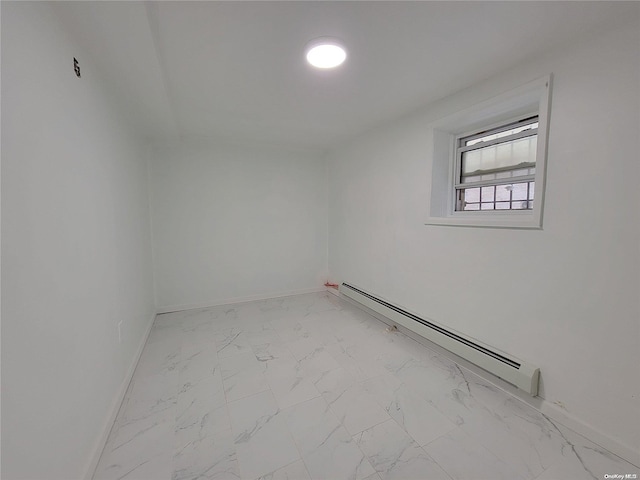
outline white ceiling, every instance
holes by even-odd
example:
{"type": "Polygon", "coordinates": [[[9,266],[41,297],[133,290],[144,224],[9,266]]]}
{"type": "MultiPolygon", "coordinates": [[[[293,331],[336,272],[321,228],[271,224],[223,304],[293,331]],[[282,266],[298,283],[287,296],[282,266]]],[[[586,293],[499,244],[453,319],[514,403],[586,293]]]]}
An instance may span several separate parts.
{"type": "Polygon", "coordinates": [[[210,136],[324,149],[345,139],[489,77],[535,55],[597,29],[610,28],[638,9],[633,3],[595,2],[306,2],[63,2],[53,6],[59,18],[99,68],[101,76],[123,96],[144,133],[152,138],[210,136]],[[304,64],[304,44],[320,35],[342,38],[350,53],[346,64],[333,71],[318,71],[304,64]]]}

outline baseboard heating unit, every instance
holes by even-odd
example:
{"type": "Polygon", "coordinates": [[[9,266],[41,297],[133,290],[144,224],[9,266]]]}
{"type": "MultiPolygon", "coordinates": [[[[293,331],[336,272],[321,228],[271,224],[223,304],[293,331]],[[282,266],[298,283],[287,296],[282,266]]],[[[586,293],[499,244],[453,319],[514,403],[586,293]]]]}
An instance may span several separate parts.
{"type": "Polygon", "coordinates": [[[340,293],[442,347],[534,396],[538,394],[539,369],[533,366],[459,333],[446,328],[430,320],[426,320],[418,316],[347,283],[341,283],[340,288],[340,293]]]}

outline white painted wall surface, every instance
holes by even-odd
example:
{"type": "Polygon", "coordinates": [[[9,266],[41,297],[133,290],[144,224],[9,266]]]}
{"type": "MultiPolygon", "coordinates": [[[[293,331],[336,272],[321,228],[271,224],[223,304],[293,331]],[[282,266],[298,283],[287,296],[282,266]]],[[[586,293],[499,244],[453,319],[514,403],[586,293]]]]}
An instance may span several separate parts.
{"type": "Polygon", "coordinates": [[[89,57],[59,29],[50,4],[2,2],[2,459],[2,479],[79,479],[86,474],[126,380],[127,373],[154,314],[146,160],[147,152],[132,133],[115,98],[104,86],[89,57]],[[80,62],[82,78],[77,79],[72,68],[74,55],[80,62]],[[122,322],[122,343],[118,338],[117,323],[122,322]]]}
{"type": "Polygon", "coordinates": [[[599,33],[527,62],[472,88],[438,102],[409,117],[368,133],[335,150],[329,158],[329,270],[331,279],[349,282],[541,367],[543,408],[563,405],[566,410],[556,412],[598,440],[637,463],[640,449],[640,375],[640,309],[638,295],[640,284],[639,146],[640,82],[640,17],[636,17],[608,32],[599,33]],[[548,177],[543,231],[425,226],[430,191],[432,145],[429,138],[429,123],[552,72],[554,76],[548,156],[548,177]]]}
{"type": "Polygon", "coordinates": [[[160,311],[169,311],[320,288],[326,279],[327,259],[327,213],[325,164],[313,153],[263,146],[252,147],[203,140],[155,147],[150,162],[156,294],[160,311]]]}

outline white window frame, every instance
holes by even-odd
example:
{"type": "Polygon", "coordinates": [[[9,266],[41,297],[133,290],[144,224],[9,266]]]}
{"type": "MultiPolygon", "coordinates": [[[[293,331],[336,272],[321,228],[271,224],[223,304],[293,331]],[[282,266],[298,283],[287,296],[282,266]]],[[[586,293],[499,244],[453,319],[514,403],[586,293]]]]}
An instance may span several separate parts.
{"type": "MultiPolygon", "coordinates": [[[[538,122],[538,115],[525,115],[514,118],[492,125],[485,127],[478,131],[469,132],[456,136],[455,141],[455,164],[454,187],[454,211],[459,212],[463,210],[458,210],[459,197],[459,190],[489,186],[489,187],[519,183],[535,182],[535,174],[521,175],[514,177],[497,178],[489,180],[480,180],[472,182],[462,182],[462,157],[465,152],[483,148],[502,143],[510,142],[535,135],[537,137],[538,128],[533,128],[514,134],[485,142],[478,143],[473,146],[464,146],[460,143],[476,138],[481,138],[488,135],[502,131],[517,128],[516,125],[529,123],[538,122]]],[[[534,167],[519,167],[515,167],[505,168],[505,171],[526,168],[536,168],[534,167]]],[[[470,212],[484,214],[488,212],[487,210],[467,210],[470,212]]],[[[505,209],[510,211],[523,209],[505,209]]]]}
{"type": "Polygon", "coordinates": [[[549,120],[551,83],[552,77],[548,75],[487,101],[434,122],[429,130],[433,147],[431,189],[431,194],[426,225],[460,226],[475,227],[504,228],[542,229],[549,120]],[[459,169],[457,150],[458,140],[470,132],[486,130],[508,124],[513,120],[538,115],[538,130],[537,135],[535,184],[533,210],[456,211],[456,185],[458,181],[459,169]]]}

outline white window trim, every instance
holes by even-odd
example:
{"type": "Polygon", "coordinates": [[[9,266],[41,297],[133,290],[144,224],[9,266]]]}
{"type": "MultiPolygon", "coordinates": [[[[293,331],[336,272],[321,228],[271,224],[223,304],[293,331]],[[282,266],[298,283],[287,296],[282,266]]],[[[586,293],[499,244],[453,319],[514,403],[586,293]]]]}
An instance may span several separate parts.
{"type": "Polygon", "coordinates": [[[548,135],[552,75],[547,75],[504,94],[434,122],[430,131],[433,146],[431,192],[428,217],[425,224],[430,225],[498,228],[541,229],[543,217],[548,135]],[[490,127],[525,115],[538,115],[538,133],[534,198],[535,198],[533,210],[475,211],[455,211],[455,190],[454,186],[456,173],[456,139],[464,133],[490,127]]]}

